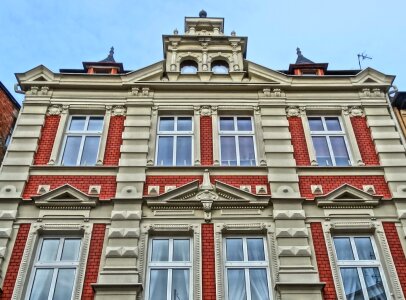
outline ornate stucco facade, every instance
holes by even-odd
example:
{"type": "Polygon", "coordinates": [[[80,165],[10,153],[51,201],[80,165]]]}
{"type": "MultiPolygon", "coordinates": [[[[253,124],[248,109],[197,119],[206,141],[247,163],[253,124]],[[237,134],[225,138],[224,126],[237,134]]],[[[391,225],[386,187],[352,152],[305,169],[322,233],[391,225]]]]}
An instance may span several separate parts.
{"type": "Polygon", "coordinates": [[[246,60],[247,38],[224,34],[224,19],[208,18],[202,12],[199,17],[185,18],[185,34],[163,35],[164,60],[136,71],[125,71],[122,65],[114,61],[112,50],[107,60],[97,63],[85,62],[83,70],[63,70],[57,74],[42,66],[16,75],[25,99],[0,175],[0,252],[2,299],[29,299],[62,291],[58,279],[63,269],[74,270],[63,290],[74,299],[237,299],[236,295],[242,299],[345,299],[345,294],[376,299],[404,299],[406,291],[405,267],[406,203],[406,164],[405,149],[388,105],[387,94],[394,78],[370,68],[360,71],[329,71],[326,64],[318,64],[304,58],[298,49],[298,61],[285,71],[276,71],[246,60]],[[63,258],[67,241],[73,245],[75,256],[66,262],[63,258]],[[352,258],[342,258],[347,241],[353,252],[352,258]],[[44,263],[41,256],[58,248],[44,263]],[[86,144],[88,136],[93,138],[93,146],[86,144]],[[365,248],[369,253],[368,259],[362,259],[365,248]],[[50,275],[37,275],[48,270],[50,275]]]}

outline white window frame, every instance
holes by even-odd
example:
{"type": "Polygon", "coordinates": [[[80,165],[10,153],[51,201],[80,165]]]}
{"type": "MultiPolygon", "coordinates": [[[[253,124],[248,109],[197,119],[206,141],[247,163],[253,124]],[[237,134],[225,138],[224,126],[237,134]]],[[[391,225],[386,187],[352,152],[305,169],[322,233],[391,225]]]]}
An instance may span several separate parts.
{"type": "Polygon", "coordinates": [[[189,269],[189,300],[193,299],[193,262],[193,240],[191,237],[183,236],[172,237],[166,236],[155,236],[148,239],[148,257],[146,277],[146,292],[145,299],[148,300],[150,295],[150,279],[151,269],[161,269],[168,270],[167,295],[167,299],[170,300],[172,299],[171,291],[172,285],[172,269],[189,269]],[[152,253],[152,240],[169,240],[168,258],[173,258],[173,240],[189,240],[189,262],[175,261],[167,261],[153,262],[151,261],[152,253]]]}
{"type": "Polygon", "coordinates": [[[67,139],[70,136],[81,136],[81,142],[79,147],[79,151],[75,166],[92,166],[97,165],[97,162],[102,142],[104,125],[106,121],[106,116],[100,115],[86,115],[74,114],[69,116],[69,120],[68,120],[66,128],[65,127],[63,142],[59,161],[59,165],[63,165],[63,160],[67,139]],[[95,136],[100,137],[98,150],[95,159],[96,163],[93,165],[81,165],[80,162],[82,157],[85,139],[89,136],[95,136]],[[87,128],[89,121],[91,117],[99,117],[103,118],[103,123],[100,131],[85,131],[87,130],[80,131],[76,131],[70,132],[69,129],[73,117],[86,117],[84,128],[87,128]]]}
{"type": "MultiPolygon", "coordinates": [[[[316,159],[317,161],[317,152],[313,142],[313,137],[321,136],[322,137],[326,137],[327,144],[329,152],[332,162],[332,166],[337,166],[333,150],[331,145],[330,138],[332,136],[339,136],[343,137],[346,149],[349,159],[348,166],[353,166],[353,161],[351,153],[351,149],[348,142],[347,136],[343,122],[341,116],[333,115],[323,115],[325,116],[317,115],[308,115],[307,118],[310,134],[310,136],[316,159]],[[340,131],[328,131],[326,123],[325,118],[337,118],[339,122],[340,126],[342,130],[340,131]],[[324,131],[311,131],[309,118],[321,118],[323,126],[326,130],[324,131]]],[[[340,166],[343,167],[345,166],[340,166]]]]}
{"type": "Polygon", "coordinates": [[[226,136],[234,136],[235,139],[237,164],[236,166],[241,166],[240,161],[239,141],[238,137],[243,136],[252,136],[253,139],[254,153],[255,164],[244,167],[255,166],[259,165],[258,164],[257,151],[255,133],[255,126],[254,121],[252,116],[244,115],[236,115],[232,116],[228,115],[220,115],[218,118],[218,123],[219,137],[218,141],[219,147],[219,158],[221,166],[230,166],[229,164],[227,165],[222,164],[222,159],[221,155],[222,151],[221,146],[221,137],[226,136]],[[238,131],[237,122],[238,117],[250,118],[252,130],[250,131],[238,131]],[[225,118],[224,117],[233,118],[235,131],[231,131],[221,130],[220,124],[221,118],[225,118]]]}
{"type": "Polygon", "coordinates": [[[334,249],[334,257],[337,267],[338,271],[338,275],[343,296],[345,297],[345,293],[344,286],[340,270],[342,266],[343,267],[349,267],[356,268],[360,282],[363,294],[365,299],[369,299],[367,289],[365,282],[364,276],[362,272],[362,268],[374,267],[379,269],[380,275],[383,282],[384,291],[386,296],[388,300],[391,299],[387,283],[381,261],[379,257],[379,253],[373,236],[369,235],[356,234],[348,235],[337,234],[332,236],[332,242],[334,249]],[[375,257],[375,260],[359,260],[354,238],[358,238],[360,237],[369,238],[371,242],[375,257]],[[337,256],[334,240],[336,238],[349,238],[353,255],[354,255],[354,260],[339,260],[337,256]]]}
{"type": "Polygon", "coordinates": [[[40,238],[37,245],[35,249],[35,259],[32,267],[30,272],[27,291],[24,299],[29,300],[30,298],[37,268],[38,269],[54,269],[53,273],[50,287],[50,291],[48,296],[48,300],[52,300],[55,290],[58,271],[54,271],[64,268],[75,269],[75,276],[72,291],[71,299],[75,299],[74,298],[76,287],[81,254],[83,250],[83,237],[78,235],[68,236],[44,236],[40,238]],[[49,262],[43,263],[39,262],[39,258],[44,240],[47,239],[59,239],[59,247],[57,253],[57,258],[60,259],[65,239],[80,239],[80,246],[78,254],[78,257],[76,261],[59,261],[49,262]]]}
{"type": "Polygon", "coordinates": [[[267,280],[268,288],[268,295],[270,300],[272,299],[271,282],[270,264],[268,254],[267,244],[265,236],[251,235],[228,235],[223,237],[223,247],[224,277],[225,299],[230,300],[234,299],[229,299],[228,290],[228,282],[227,269],[244,269],[245,277],[245,285],[247,297],[247,300],[251,300],[251,293],[249,271],[250,268],[259,268],[266,269],[267,280]],[[239,238],[243,239],[243,251],[244,261],[237,261],[227,262],[227,250],[226,239],[237,239],[239,238]],[[247,240],[252,238],[262,239],[263,243],[265,257],[265,261],[248,261],[247,240]]]}
{"type": "Polygon", "coordinates": [[[194,162],[194,117],[190,115],[180,115],[176,116],[170,115],[163,115],[158,117],[158,123],[157,130],[155,158],[156,166],[165,166],[160,164],[159,165],[158,157],[159,147],[158,149],[159,141],[160,136],[172,136],[174,139],[172,154],[173,158],[171,166],[193,166],[194,162]],[[177,141],[178,137],[191,137],[191,165],[176,165],[176,157],[177,141]],[[177,124],[178,118],[183,118],[181,117],[186,117],[191,119],[192,126],[191,131],[177,131],[177,124]],[[161,118],[166,118],[164,117],[169,117],[174,118],[174,131],[159,131],[160,126],[161,118]]]}

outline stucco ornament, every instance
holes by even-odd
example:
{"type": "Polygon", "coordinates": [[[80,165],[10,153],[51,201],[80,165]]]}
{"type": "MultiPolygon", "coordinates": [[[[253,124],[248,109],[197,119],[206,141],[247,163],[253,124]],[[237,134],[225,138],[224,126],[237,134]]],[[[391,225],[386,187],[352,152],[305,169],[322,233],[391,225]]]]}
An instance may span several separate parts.
{"type": "Polygon", "coordinates": [[[196,195],[196,199],[198,200],[205,201],[209,200],[213,201],[218,199],[219,196],[214,192],[213,191],[205,190],[200,192],[196,195]]]}
{"type": "Polygon", "coordinates": [[[349,112],[351,116],[363,116],[363,111],[361,107],[357,106],[354,106],[349,108],[349,112]]]}
{"type": "Polygon", "coordinates": [[[125,116],[126,112],[126,108],[123,106],[114,106],[112,110],[112,115],[115,116],[125,116]]]}
{"type": "Polygon", "coordinates": [[[52,106],[48,107],[48,115],[60,115],[62,112],[62,106],[60,105],[50,105],[52,106]]]}
{"type": "Polygon", "coordinates": [[[299,107],[295,106],[290,106],[286,108],[286,113],[288,117],[299,117],[300,115],[300,111],[299,107]]]}
{"type": "Polygon", "coordinates": [[[200,109],[200,114],[203,116],[211,116],[212,113],[211,108],[210,106],[201,106],[200,109]]]}

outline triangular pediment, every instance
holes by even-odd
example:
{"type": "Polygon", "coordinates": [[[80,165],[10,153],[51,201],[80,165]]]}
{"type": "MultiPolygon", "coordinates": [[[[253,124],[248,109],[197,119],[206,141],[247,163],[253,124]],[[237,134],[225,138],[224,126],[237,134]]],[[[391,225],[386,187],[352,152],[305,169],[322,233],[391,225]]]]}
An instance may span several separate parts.
{"type": "Polygon", "coordinates": [[[149,81],[154,82],[158,82],[162,80],[162,76],[164,71],[164,61],[160,61],[158,62],[153,64],[137,70],[133,71],[122,76],[123,83],[125,84],[129,84],[139,82],[147,82],[149,81]]]}
{"type": "Polygon", "coordinates": [[[249,83],[258,83],[279,84],[290,84],[292,80],[287,75],[277,71],[268,68],[250,61],[247,61],[247,65],[249,77],[250,79],[249,83]]]}
{"type": "Polygon", "coordinates": [[[42,207],[54,208],[56,209],[66,207],[74,207],[77,209],[95,207],[98,197],[90,196],[75,188],[68,184],[59,187],[41,195],[37,196],[33,196],[32,198],[37,206],[42,207]]]}
{"type": "Polygon", "coordinates": [[[383,86],[390,86],[392,83],[395,77],[391,75],[387,75],[372,68],[367,68],[359,72],[358,74],[351,78],[351,82],[352,81],[354,85],[362,85],[383,86]]]}
{"type": "Polygon", "coordinates": [[[317,205],[322,207],[329,206],[334,206],[336,207],[341,206],[345,207],[346,206],[369,206],[377,206],[382,198],[383,196],[373,195],[364,191],[353,186],[348,184],[345,184],[323,196],[316,196],[315,199],[317,205]]]}
{"type": "Polygon", "coordinates": [[[53,81],[55,77],[55,75],[53,72],[43,65],[40,65],[24,73],[17,73],[16,76],[20,83],[22,82],[26,83],[30,82],[34,83],[36,82],[41,83],[53,81]]]}

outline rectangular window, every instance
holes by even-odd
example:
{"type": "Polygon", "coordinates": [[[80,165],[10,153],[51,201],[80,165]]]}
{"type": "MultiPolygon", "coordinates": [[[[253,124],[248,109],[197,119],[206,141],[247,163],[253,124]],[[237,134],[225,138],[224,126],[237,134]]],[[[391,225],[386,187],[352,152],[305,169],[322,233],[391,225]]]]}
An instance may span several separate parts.
{"type": "Polygon", "coordinates": [[[385,288],[385,283],[379,258],[373,240],[370,236],[337,236],[333,238],[338,267],[341,278],[342,285],[347,299],[361,300],[366,299],[378,299],[383,300],[387,299],[385,288]]]}
{"type": "Polygon", "coordinates": [[[220,153],[221,165],[230,166],[256,166],[256,155],[254,137],[255,139],[252,117],[240,116],[229,117],[223,116],[225,117],[220,117],[219,124],[220,148],[220,153]]]}
{"type": "Polygon", "coordinates": [[[317,161],[319,166],[349,166],[351,163],[345,132],[339,117],[308,117],[312,140],[316,155],[317,161]]]}
{"type": "Polygon", "coordinates": [[[177,117],[166,116],[159,118],[158,127],[156,165],[161,166],[191,166],[193,159],[192,155],[193,143],[193,126],[192,117],[181,116],[177,117]]]}
{"type": "Polygon", "coordinates": [[[67,237],[48,237],[46,238],[41,238],[39,242],[30,278],[28,293],[25,299],[30,300],[70,299],[71,299],[75,287],[75,280],[79,262],[81,243],[81,238],[67,237]]]}
{"type": "Polygon", "coordinates": [[[150,247],[148,263],[147,288],[149,300],[192,300],[192,273],[191,239],[187,238],[154,238],[150,240],[150,247]]]}
{"type": "Polygon", "coordinates": [[[228,300],[240,299],[253,300],[270,300],[269,265],[264,237],[228,237],[224,239],[226,292],[228,300]]]}
{"type": "Polygon", "coordinates": [[[71,116],[69,122],[65,135],[63,151],[61,160],[61,164],[67,166],[75,166],[79,165],[84,166],[89,166],[96,165],[99,148],[103,126],[104,118],[103,116],[71,116]]]}

